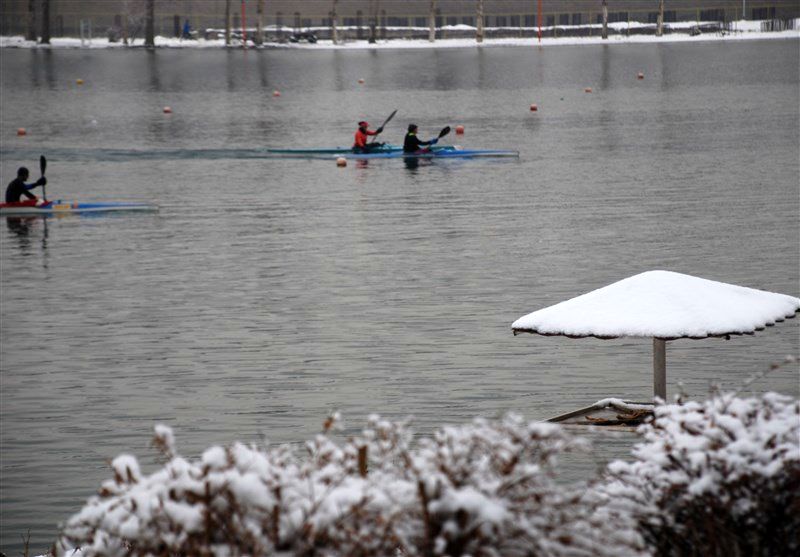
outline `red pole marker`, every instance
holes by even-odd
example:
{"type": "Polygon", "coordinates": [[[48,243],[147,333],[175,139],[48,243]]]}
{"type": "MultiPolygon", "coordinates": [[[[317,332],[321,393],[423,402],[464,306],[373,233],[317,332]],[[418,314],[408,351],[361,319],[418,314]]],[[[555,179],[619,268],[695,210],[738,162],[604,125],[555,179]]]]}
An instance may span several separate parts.
{"type": "Polygon", "coordinates": [[[540,45],[541,43],[542,29],[542,0],[538,0],[538,9],[537,13],[538,27],[538,41],[540,45]]]}

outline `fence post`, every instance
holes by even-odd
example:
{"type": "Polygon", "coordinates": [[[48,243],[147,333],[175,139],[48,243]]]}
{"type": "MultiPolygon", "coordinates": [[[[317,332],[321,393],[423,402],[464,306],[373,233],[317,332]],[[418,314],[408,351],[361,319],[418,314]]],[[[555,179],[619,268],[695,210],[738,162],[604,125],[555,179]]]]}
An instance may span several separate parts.
{"type": "Polygon", "coordinates": [[[604,40],[608,38],[608,17],[607,0],[602,0],[602,32],[601,36],[604,40]]]}
{"type": "Polygon", "coordinates": [[[365,445],[361,445],[358,450],[358,463],[359,475],[363,478],[367,477],[368,469],[368,461],[367,456],[368,447],[365,445]]]}
{"type": "Polygon", "coordinates": [[[654,379],[654,396],[660,398],[666,403],[666,340],[655,338],[653,339],[654,353],[653,359],[654,379]]]}

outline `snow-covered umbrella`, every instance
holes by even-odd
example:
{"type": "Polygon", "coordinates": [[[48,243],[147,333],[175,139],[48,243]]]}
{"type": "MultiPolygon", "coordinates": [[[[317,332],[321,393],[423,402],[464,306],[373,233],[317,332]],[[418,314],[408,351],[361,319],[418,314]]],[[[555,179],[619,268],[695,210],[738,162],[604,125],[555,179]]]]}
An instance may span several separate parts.
{"type": "Polygon", "coordinates": [[[548,336],[559,335],[574,338],[594,337],[602,339],[625,337],[640,337],[653,338],[654,395],[666,400],[666,341],[683,338],[698,339],[713,337],[729,338],[733,335],[750,335],[787,318],[792,318],[800,309],[800,298],[713,281],[674,272],[656,270],[639,274],[521,317],[512,324],[513,334],[525,332],[548,336]]]}

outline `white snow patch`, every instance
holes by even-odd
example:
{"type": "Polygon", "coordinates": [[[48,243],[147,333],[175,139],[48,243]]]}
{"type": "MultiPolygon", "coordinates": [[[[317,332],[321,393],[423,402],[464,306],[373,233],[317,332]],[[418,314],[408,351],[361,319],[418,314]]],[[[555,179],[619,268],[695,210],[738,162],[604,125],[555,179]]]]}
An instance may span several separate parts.
{"type": "Polygon", "coordinates": [[[795,314],[800,308],[800,298],[713,281],[678,273],[657,270],[639,274],[577,297],[523,316],[512,324],[513,330],[573,336],[642,337],[672,338],[751,333],[795,314]]]}

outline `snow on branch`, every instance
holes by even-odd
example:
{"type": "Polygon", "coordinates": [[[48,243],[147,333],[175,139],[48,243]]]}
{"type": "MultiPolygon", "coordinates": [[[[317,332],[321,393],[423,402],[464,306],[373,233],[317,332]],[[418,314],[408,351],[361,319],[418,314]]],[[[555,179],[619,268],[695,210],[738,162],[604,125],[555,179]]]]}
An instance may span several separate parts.
{"type": "Polygon", "coordinates": [[[608,466],[609,480],[602,490],[609,496],[624,502],[637,519],[646,541],[660,555],[800,555],[800,401],[771,392],[756,398],[738,398],[735,393],[716,394],[704,402],[689,402],[655,407],[654,421],[641,427],[646,441],[634,446],[632,462],[616,461],[608,466]]]}
{"type": "MultiPolygon", "coordinates": [[[[570,557],[738,555],[768,556],[800,553],[800,400],[773,393],[746,399],[735,393],[714,393],[708,400],[655,406],[653,419],[639,429],[644,439],[633,448],[631,461],[614,461],[600,477],[572,485],[557,481],[558,458],[566,452],[588,450],[588,444],[555,424],[527,422],[511,414],[499,420],[477,419],[467,425],[442,427],[428,436],[415,437],[408,421],[394,422],[372,415],[361,435],[341,442],[329,436],[341,418],[334,414],[326,422],[321,433],[300,447],[242,444],[209,447],[195,460],[179,456],[171,429],[157,425],[154,444],[167,459],[162,468],[146,475],[132,455],[120,455],[111,462],[112,476],[78,513],[66,522],[56,546],[56,555],[105,556],[242,555],[403,557],[456,556],[509,557],[539,555],[570,557]]],[[[629,404],[610,398],[601,404],[629,404]]]]}
{"type": "Polygon", "coordinates": [[[68,555],[70,548],[80,547],[82,557],[121,555],[316,555],[409,556],[448,555],[521,556],[525,555],[584,556],[644,555],[642,541],[628,516],[611,508],[606,499],[583,487],[556,485],[555,476],[558,454],[587,447],[553,424],[529,423],[513,415],[498,421],[476,420],[468,425],[443,428],[411,445],[412,433],[406,422],[391,422],[373,415],[361,436],[338,444],[324,433],[307,442],[302,453],[287,446],[261,447],[239,443],[207,449],[198,460],[187,460],[176,454],[171,430],[162,425],[156,428],[156,445],[172,455],[164,467],[149,475],[142,474],[134,457],[125,454],[113,461],[114,478],[103,483],[100,493],[66,523],[57,545],[58,555],[68,555]],[[361,474],[358,452],[365,447],[370,458],[368,474],[361,474]]]}

